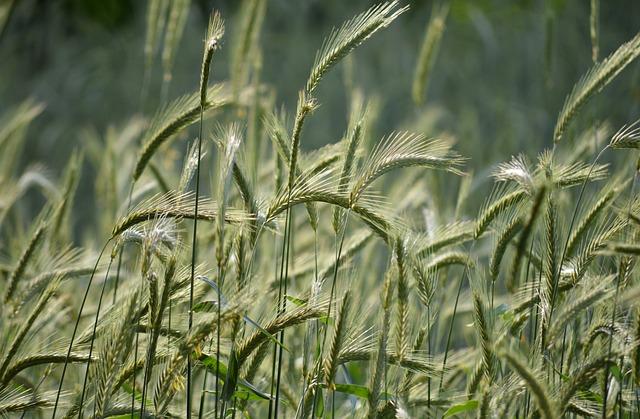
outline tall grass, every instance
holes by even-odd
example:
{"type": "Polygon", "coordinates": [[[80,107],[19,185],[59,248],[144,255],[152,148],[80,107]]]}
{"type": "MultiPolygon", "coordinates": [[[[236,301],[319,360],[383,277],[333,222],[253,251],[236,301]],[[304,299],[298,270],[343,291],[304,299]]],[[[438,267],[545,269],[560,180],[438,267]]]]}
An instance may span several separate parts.
{"type": "MultiPolygon", "coordinates": [[[[594,64],[568,93],[546,150],[535,156],[519,155],[497,166],[487,179],[473,179],[449,134],[400,130],[374,139],[375,101],[354,87],[343,139],[318,150],[306,151],[307,124],[322,108],[318,93],[328,72],[374,35],[382,38],[407,9],[394,0],[374,6],[328,33],[299,92],[291,124],[260,81],[260,67],[251,57],[259,54],[267,1],[245,0],[233,41],[223,46],[224,22],[215,11],[206,33],[198,90],[163,105],[148,122],[137,119],[88,146],[86,165],[81,152],[73,155],[60,181],[36,166],[20,174],[9,156],[20,148],[28,126],[44,106],[28,101],[4,114],[0,128],[0,234],[2,238],[0,265],[0,414],[9,416],[96,417],[372,417],[635,417],[640,414],[639,285],[635,259],[640,253],[640,203],[636,197],[640,132],[636,122],[626,120],[598,153],[592,137],[607,130],[580,126],[579,112],[640,54],[640,34],[599,62],[599,2],[591,1],[590,36],[594,64]],[[85,165],[95,166],[98,209],[84,247],[74,247],[72,229],[74,192],[85,165]],[[211,66],[214,50],[231,46],[232,79],[211,84],[219,66],[211,66]],[[22,215],[24,195],[33,187],[43,195],[44,206],[33,218],[22,215]],[[466,203],[484,181],[494,184],[478,209],[466,203]],[[444,178],[451,189],[447,194],[436,186],[444,178]],[[192,138],[190,147],[172,144],[192,138]]],[[[164,39],[162,70],[166,88],[191,2],[149,1],[144,96],[160,40],[164,39]]],[[[449,10],[449,2],[436,3],[417,62],[413,92],[415,103],[422,103],[449,10]]]]}

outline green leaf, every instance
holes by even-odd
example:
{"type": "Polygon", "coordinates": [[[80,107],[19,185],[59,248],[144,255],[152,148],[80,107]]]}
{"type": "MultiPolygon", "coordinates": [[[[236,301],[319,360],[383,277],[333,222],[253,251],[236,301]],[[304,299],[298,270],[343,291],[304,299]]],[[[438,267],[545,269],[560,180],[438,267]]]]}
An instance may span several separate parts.
{"type": "Polygon", "coordinates": [[[319,395],[317,395],[317,402],[315,412],[316,417],[320,418],[324,417],[324,398],[322,394],[322,388],[318,387],[317,388],[318,393],[319,391],[319,395]]]}
{"type": "Polygon", "coordinates": [[[444,413],[443,419],[449,417],[463,413],[473,411],[477,409],[480,403],[476,400],[469,400],[452,406],[444,413]]]}
{"type": "Polygon", "coordinates": [[[508,323],[512,323],[515,318],[513,311],[507,311],[499,315],[503,322],[508,323]]]}
{"type": "Polygon", "coordinates": [[[216,303],[213,301],[204,301],[194,305],[193,310],[195,312],[206,312],[210,313],[215,311],[216,307],[216,303]]]}
{"type": "Polygon", "coordinates": [[[251,319],[247,316],[243,314],[243,320],[247,323],[255,327],[261,333],[278,346],[279,346],[287,352],[290,352],[288,348],[281,343],[278,339],[259,324],[251,319]]]}
{"type": "Polygon", "coordinates": [[[503,303],[494,308],[494,314],[498,316],[502,315],[508,312],[509,308],[507,304],[503,303]]]}
{"type": "Polygon", "coordinates": [[[290,295],[286,295],[285,298],[289,301],[295,305],[299,307],[305,305],[308,301],[309,300],[300,299],[296,297],[290,295]]]}
{"type": "MultiPolygon", "coordinates": [[[[368,399],[370,393],[368,387],[366,386],[354,384],[341,384],[335,383],[335,391],[345,394],[351,395],[363,399],[368,399]]],[[[388,393],[382,393],[382,397],[391,398],[394,396],[388,393]]],[[[326,384],[323,384],[322,387],[327,388],[326,384]]]]}
{"type": "Polygon", "coordinates": [[[231,400],[238,382],[239,366],[237,361],[237,357],[235,351],[231,350],[230,354],[229,367],[226,375],[222,393],[222,399],[227,401],[231,400]]]}
{"type": "Polygon", "coordinates": [[[237,399],[238,400],[259,401],[268,401],[268,399],[266,399],[253,393],[253,392],[245,390],[241,388],[239,388],[234,392],[233,397],[237,399]]]}
{"type": "MultiPolygon", "coordinates": [[[[256,328],[271,341],[286,351],[290,352],[283,344],[258,323],[244,314],[242,317],[244,322],[251,325],[256,328]]],[[[217,283],[204,276],[200,276],[199,279],[211,286],[218,295],[220,299],[221,305],[224,308],[227,304],[227,298],[221,293],[217,283]]],[[[204,311],[213,310],[217,308],[217,302],[213,301],[206,301],[196,305],[196,312],[198,308],[204,311]]]]}
{"type": "Polygon", "coordinates": [[[610,370],[612,374],[617,380],[617,381],[621,383],[622,381],[622,373],[618,365],[616,364],[614,364],[610,366],[610,370]]]}
{"type": "Polygon", "coordinates": [[[333,326],[334,325],[334,321],[333,317],[321,316],[323,317],[319,317],[318,320],[319,321],[324,324],[333,326]]]}
{"type": "MultiPolygon", "coordinates": [[[[224,382],[227,376],[228,369],[226,365],[222,362],[217,363],[216,359],[215,357],[202,354],[199,359],[206,369],[214,374],[218,373],[218,378],[224,382]]],[[[270,396],[256,388],[253,384],[241,378],[238,378],[238,388],[251,393],[261,399],[269,400],[270,396]]]]}
{"type": "Polygon", "coordinates": [[[602,405],[603,401],[601,394],[594,392],[590,390],[586,390],[584,391],[578,391],[576,394],[577,398],[581,400],[590,401],[597,403],[601,405],[602,405]]]}
{"type": "MultiPolygon", "coordinates": [[[[138,391],[133,389],[131,385],[127,382],[126,382],[122,384],[121,388],[127,393],[131,395],[133,394],[135,398],[138,402],[142,402],[142,396],[141,392],[138,391]]],[[[146,400],[145,404],[149,406],[153,406],[153,402],[149,399],[146,399],[146,400]]],[[[130,415],[126,415],[127,418],[130,415]]]]}
{"type": "MultiPolygon", "coordinates": [[[[296,306],[300,307],[308,303],[308,300],[302,299],[289,295],[285,295],[285,298],[296,306]]],[[[333,325],[333,318],[329,317],[328,321],[326,316],[322,316],[317,319],[317,320],[326,325],[333,325]]]]}
{"type": "Polygon", "coordinates": [[[342,393],[352,395],[364,399],[368,399],[369,395],[369,391],[368,387],[360,385],[352,384],[335,384],[335,390],[342,393]]]}

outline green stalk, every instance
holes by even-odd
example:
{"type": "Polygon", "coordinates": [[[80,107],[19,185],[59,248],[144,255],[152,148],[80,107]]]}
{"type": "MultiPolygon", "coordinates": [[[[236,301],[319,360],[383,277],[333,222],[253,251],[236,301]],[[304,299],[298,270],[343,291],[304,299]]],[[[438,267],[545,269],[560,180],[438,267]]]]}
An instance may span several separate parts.
{"type": "MultiPolygon", "coordinates": [[[[204,53],[200,75],[200,105],[199,126],[198,147],[197,155],[194,214],[190,280],[189,283],[189,305],[188,330],[191,331],[193,323],[193,300],[197,239],[197,224],[199,205],[200,179],[200,172],[202,152],[203,115],[207,100],[207,90],[210,66],[214,51],[218,47],[218,43],[224,32],[224,26],[218,13],[213,13],[209,22],[204,53]]],[[[192,402],[191,398],[192,386],[192,365],[191,354],[188,355],[187,362],[187,375],[186,414],[187,418],[191,419],[192,402]]],[[[215,414],[217,418],[218,395],[216,391],[215,398],[215,414]]]]}
{"type": "MultiPolygon", "coordinates": [[[[271,418],[273,413],[274,393],[275,380],[276,374],[277,350],[277,346],[274,342],[272,360],[271,376],[270,389],[270,397],[269,406],[268,417],[271,418]]],[[[282,280],[281,276],[278,276],[278,264],[276,258],[275,271],[275,277],[279,278],[279,284],[277,306],[276,313],[277,317],[280,313],[281,298],[282,288],[282,280]]],[[[285,245],[283,240],[282,252],[281,255],[280,268],[282,271],[282,265],[284,257],[285,249],[285,245]]],[[[285,240],[289,225],[288,221],[289,217],[289,213],[287,212],[287,217],[285,223],[285,240]]],[[[277,246],[277,237],[274,238],[275,243],[274,248],[278,247],[277,246]]]]}
{"type": "MultiPolygon", "coordinates": [[[[446,343],[445,350],[442,367],[442,372],[440,377],[439,388],[438,393],[440,394],[442,390],[443,383],[446,365],[454,324],[460,296],[465,277],[468,273],[468,264],[465,264],[462,275],[461,275],[456,296],[453,313],[451,319],[446,343]]],[[[472,250],[476,242],[473,242],[469,249],[467,257],[468,259],[470,257],[472,250]]]]}
{"type": "Polygon", "coordinates": [[[67,351],[65,361],[61,375],[51,418],[55,419],[55,416],[59,402],[60,394],[61,394],[65,376],[74,341],[77,331],[82,313],[84,309],[93,279],[97,270],[97,267],[100,260],[109,243],[111,242],[112,238],[109,238],[100,252],[95,264],[86,289],[83,298],[78,314],[67,351]]]}
{"type": "MultiPolygon", "coordinates": [[[[286,287],[288,268],[291,227],[291,199],[295,178],[297,171],[297,163],[300,145],[302,128],[306,117],[315,107],[315,102],[307,98],[304,92],[300,92],[298,100],[298,107],[291,137],[292,142],[290,151],[289,164],[287,206],[285,224],[285,232],[281,256],[282,258],[280,266],[278,295],[277,304],[277,315],[280,316],[286,307],[286,300],[282,294],[286,287]]],[[[278,363],[278,377],[281,373],[281,364],[277,362],[282,356],[282,346],[284,339],[284,329],[280,333],[281,348],[274,347],[274,358],[272,362],[272,387],[276,363],[278,363]]],[[[276,389],[275,400],[270,401],[269,410],[269,418],[271,418],[273,413],[277,419],[279,396],[279,378],[276,383],[276,389]]]]}
{"type": "MultiPolygon", "coordinates": [[[[97,328],[99,316],[102,304],[103,297],[105,292],[109,272],[114,259],[113,255],[110,259],[106,272],[98,302],[98,304],[94,322],[90,345],[88,358],[91,359],[93,351],[97,328]]],[[[80,401],[79,408],[78,417],[81,418],[82,414],[83,404],[86,391],[89,373],[89,370],[91,363],[87,361],[87,364],[80,401]]],[[[94,409],[95,411],[95,404],[94,409]]]]}
{"type": "MultiPolygon", "coordinates": [[[[330,291],[330,297],[326,315],[327,323],[324,328],[322,341],[317,363],[318,365],[316,381],[319,381],[321,368],[321,359],[323,354],[327,336],[329,319],[331,314],[331,309],[335,292],[335,286],[339,267],[339,263],[342,252],[346,230],[348,225],[350,212],[350,208],[345,212],[339,245],[337,241],[338,238],[336,234],[336,248],[334,270],[332,279],[332,283],[330,291]]],[[[318,395],[316,391],[314,395],[312,413],[312,418],[315,418],[315,409],[318,395]]]]}
{"type": "MultiPolygon", "coordinates": [[[[282,302],[281,300],[282,308],[278,315],[283,315],[286,311],[286,300],[288,280],[289,259],[290,249],[292,246],[291,240],[293,235],[291,230],[292,218],[291,211],[289,211],[289,218],[288,222],[289,226],[289,230],[287,238],[286,254],[285,259],[285,269],[284,276],[280,279],[284,279],[283,283],[283,287],[282,302]]],[[[285,334],[283,329],[280,333],[280,344],[278,350],[278,368],[276,384],[276,401],[274,411],[274,418],[278,418],[279,398],[281,380],[282,362],[285,334]]]]}
{"type": "MultiPolygon", "coordinates": [[[[199,202],[200,180],[200,171],[201,149],[203,107],[201,104],[200,121],[200,125],[198,141],[198,159],[195,177],[196,178],[193,229],[190,280],[189,283],[189,303],[188,326],[188,330],[191,331],[193,323],[193,302],[194,284],[196,257],[197,235],[198,206],[199,202]]],[[[187,387],[186,414],[187,418],[191,418],[191,414],[192,368],[191,355],[189,355],[187,362],[187,387]]],[[[216,394],[216,411],[217,409],[217,392],[216,394]]]]}

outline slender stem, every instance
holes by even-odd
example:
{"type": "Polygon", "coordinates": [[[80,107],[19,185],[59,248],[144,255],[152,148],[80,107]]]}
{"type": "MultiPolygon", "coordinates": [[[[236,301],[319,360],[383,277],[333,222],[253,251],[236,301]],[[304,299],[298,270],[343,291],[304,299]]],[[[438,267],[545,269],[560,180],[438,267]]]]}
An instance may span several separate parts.
{"type": "MultiPolygon", "coordinates": [[[[451,339],[456,315],[460,296],[464,280],[468,272],[468,264],[465,264],[462,275],[461,275],[456,296],[453,313],[452,314],[446,344],[442,367],[442,371],[440,377],[439,387],[438,392],[440,394],[442,390],[443,383],[446,366],[451,339]]],[[[468,254],[468,258],[470,257],[475,241],[469,248],[468,254]]]]}
{"type": "MultiPolygon", "coordinates": [[[[430,360],[431,354],[431,322],[430,309],[430,305],[427,305],[426,309],[427,311],[427,356],[430,360]]],[[[427,388],[428,392],[427,397],[427,407],[429,411],[431,407],[431,376],[429,375],[427,379],[427,388]]]]}
{"type": "MultiPolygon", "coordinates": [[[[117,298],[117,294],[119,286],[120,276],[122,264],[123,252],[120,252],[119,254],[115,280],[114,283],[114,288],[112,300],[112,305],[116,303],[117,298]]],[[[131,184],[129,190],[127,201],[127,207],[126,214],[128,215],[130,211],[132,202],[132,196],[134,188],[136,181],[134,180],[131,184]]]]}
{"type": "MultiPolygon", "coordinates": [[[[205,394],[206,390],[208,374],[206,369],[204,373],[203,383],[203,387],[201,393],[199,405],[198,418],[201,419],[204,411],[205,394]]],[[[214,341],[210,339],[208,352],[211,353],[211,349],[213,342],[214,341]]]]}
{"type": "MultiPolygon", "coordinates": [[[[88,357],[89,361],[92,357],[95,340],[99,316],[101,309],[102,302],[105,290],[110,269],[114,259],[115,258],[111,257],[106,271],[105,276],[98,303],[94,322],[89,351],[88,357]]],[[[87,364],[80,401],[78,417],[81,419],[84,400],[88,379],[89,374],[89,370],[91,363],[87,361],[87,364]]],[[[94,406],[94,416],[95,414],[95,404],[94,406]]]]}
{"type": "MultiPolygon", "coordinates": [[[[216,365],[215,388],[216,396],[219,391],[219,377],[220,373],[219,369],[220,359],[220,343],[221,321],[221,303],[222,305],[221,297],[224,281],[225,273],[221,263],[218,265],[219,287],[217,294],[217,316],[216,320],[217,324],[216,343],[216,358],[217,360],[216,365]]],[[[224,417],[224,406],[225,404],[223,399],[223,405],[222,412],[221,416],[224,417]]],[[[216,404],[215,410],[217,414],[217,402],[216,404]]],[[[201,418],[202,413],[199,413],[199,418],[201,418]]],[[[205,372],[205,378],[207,373],[205,372]]],[[[223,246],[222,242],[220,245],[223,246]]]]}
{"type": "Polygon", "coordinates": [[[91,286],[98,264],[101,259],[103,254],[112,238],[109,238],[102,249],[96,261],[85,292],[78,314],[67,351],[62,373],[60,378],[52,415],[52,419],[55,419],[55,416],[59,402],[60,394],[61,394],[65,376],[74,341],[78,328],[81,316],[88,297],[91,286]]]}
{"type": "MultiPolygon", "coordinates": [[[[134,368],[131,378],[132,383],[131,384],[132,391],[131,394],[131,408],[130,413],[131,417],[134,417],[135,407],[136,378],[138,370],[134,368]]],[[[139,334],[137,328],[135,332],[134,355],[134,360],[133,365],[138,365],[139,338],[139,334]]],[[[140,317],[139,315],[136,315],[135,324],[138,324],[140,317]]]]}
{"type": "MultiPolygon", "coordinates": [[[[198,142],[197,162],[195,178],[195,196],[192,245],[191,264],[189,291],[189,302],[188,325],[188,330],[191,331],[193,323],[193,305],[194,283],[196,258],[197,234],[197,225],[199,205],[200,181],[200,170],[202,151],[202,146],[203,116],[204,104],[201,102],[200,111],[200,124],[198,142]]],[[[191,418],[192,403],[191,399],[192,385],[192,362],[190,353],[187,360],[187,387],[186,414],[187,418],[191,418]]],[[[216,418],[217,416],[217,398],[218,396],[216,391],[215,398],[216,418]]]]}
{"type": "Polygon", "coordinates": [[[445,350],[440,378],[438,393],[440,394],[442,390],[443,383],[446,365],[453,330],[459,299],[464,281],[466,271],[466,267],[465,270],[461,276],[457,292],[453,311],[448,332],[445,350]]]}
{"type": "MultiPolygon", "coordinates": [[[[326,315],[327,323],[323,330],[323,336],[320,351],[318,355],[318,363],[316,381],[319,381],[321,368],[321,360],[325,347],[329,323],[335,290],[335,285],[337,281],[337,275],[345,237],[346,230],[348,225],[351,208],[346,211],[344,218],[342,229],[340,236],[339,245],[337,242],[337,234],[336,237],[336,248],[334,268],[330,293],[330,297],[326,315]]],[[[312,417],[315,417],[315,408],[317,400],[317,391],[314,395],[312,417]]]]}
{"type": "MultiPolygon", "coordinates": [[[[283,315],[286,310],[286,301],[288,278],[289,259],[292,236],[291,223],[292,225],[292,215],[290,210],[288,223],[289,227],[289,231],[286,238],[287,242],[286,249],[286,253],[284,265],[284,276],[280,277],[283,281],[282,286],[283,292],[281,302],[281,310],[278,315],[283,315]]],[[[278,350],[278,367],[276,383],[276,402],[274,406],[274,418],[278,417],[280,386],[281,382],[282,360],[285,334],[283,329],[280,333],[280,344],[278,350]]]]}
{"type": "MultiPolygon", "coordinates": [[[[270,389],[270,395],[268,415],[269,418],[272,418],[274,405],[274,390],[276,373],[277,351],[277,346],[274,342],[272,360],[271,376],[270,389]]],[[[275,270],[275,275],[279,280],[277,307],[276,312],[276,316],[280,315],[280,310],[282,287],[282,274],[278,275],[278,265],[276,257],[275,270]]],[[[288,209],[287,211],[285,223],[285,239],[287,232],[289,226],[288,222],[289,216],[288,209]]],[[[284,257],[285,250],[283,241],[280,266],[280,270],[282,273],[282,261],[284,257]]],[[[274,240],[276,241],[274,248],[278,247],[277,246],[277,236],[274,240]]]]}

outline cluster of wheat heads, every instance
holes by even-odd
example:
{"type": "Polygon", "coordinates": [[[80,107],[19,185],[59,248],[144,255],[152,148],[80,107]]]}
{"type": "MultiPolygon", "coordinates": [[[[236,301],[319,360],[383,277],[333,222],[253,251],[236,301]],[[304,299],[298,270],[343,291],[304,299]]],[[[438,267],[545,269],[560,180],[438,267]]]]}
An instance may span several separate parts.
{"type": "MultiPolygon", "coordinates": [[[[640,148],[640,129],[632,123],[612,134],[608,124],[589,127],[579,136],[568,128],[582,106],[640,54],[640,34],[594,66],[568,95],[554,131],[554,147],[533,159],[518,155],[493,170],[493,191],[473,217],[464,208],[472,187],[472,175],[462,173],[464,160],[452,150],[451,140],[428,138],[419,133],[394,132],[377,141],[370,134],[377,106],[354,87],[349,93],[350,110],[343,138],[319,150],[303,152],[305,122],[319,106],[314,94],[326,73],[363,42],[406,10],[394,2],[380,4],[344,23],[329,35],[318,52],[292,118],[274,110],[273,95],[260,83],[259,32],[266,0],[246,0],[232,44],[232,80],[212,85],[208,81],[225,31],[221,15],[213,13],[205,39],[199,90],[165,105],[148,123],[135,119],[119,129],[110,129],[102,139],[88,132],[86,151],[73,155],[58,183],[39,165],[16,176],[15,159],[30,123],[43,109],[30,101],[5,114],[0,124],[0,277],[0,414],[9,416],[96,417],[426,417],[473,416],[486,417],[637,416],[640,408],[640,288],[634,262],[640,251],[640,201],[635,198],[637,169],[634,152],[616,156],[616,150],[640,148]],[[71,236],[74,192],[87,161],[96,170],[96,221],[82,248],[74,247],[71,236]],[[31,188],[41,192],[45,203],[37,216],[29,217],[23,198],[31,188]],[[439,173],[460,180],[458,194],[450,199],[437,188],[439,173]],[[175,158],[179,139],[191,141],[184,158],[175,158]],[[605,154],[615,166],[597,163],[605,154]]],[[[437,6],[428,26],[414,85],[416,100],[423,94],[447,15],[445,6],[437,6]]],[[[150,1],[150,23],[168,12],[167,35],[173,48],[188,2],[177,2],[169,12],[164,1],[150,1]]],[[[154,27],[149,29],[147,53],[163,30],[154,27]]],[[[166,81],[172,65],[162,57],[166,81]]]]}

